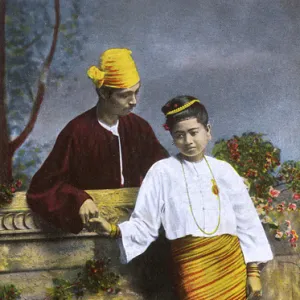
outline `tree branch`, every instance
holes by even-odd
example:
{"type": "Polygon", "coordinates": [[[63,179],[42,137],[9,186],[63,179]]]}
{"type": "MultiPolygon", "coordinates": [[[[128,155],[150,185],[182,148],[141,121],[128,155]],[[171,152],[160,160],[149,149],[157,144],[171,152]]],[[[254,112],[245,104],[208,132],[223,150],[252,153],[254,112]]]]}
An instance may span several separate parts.
{"type": "Polygon", "coordinates": [[[33,102],[35,99],[32,89],[28,81],[26,81],[25,86],[26,84],[26,88],[30,97],[30,98],[33,102]]]}
{"type": "Polygon", "coordinates": [[[36,122],[39,111],[44,98],[45,91],[47,78],[50,66],[52,62],[56,47],[57,43],[60,23],[60,0],[54,0],[55,12],[55,23],[53,32],[53,36],[51,46],[48,55],[45,60],[44,64],[42,68],[38,84],[38,87],[30,117],[28,122],[26,126],[19,136],[11,142],[11,152],[13,153],[21,146],[33,129],[36,122]]]}
{"type": "Polygon", "coordinates": [[[44,35],[47,30],[44,30],[43,32],[39,34],[34,38],[27,44],[22,47],[23,50],[27,50],[29,48],[39,40],[40,40],[43,35],[44,35]]]}

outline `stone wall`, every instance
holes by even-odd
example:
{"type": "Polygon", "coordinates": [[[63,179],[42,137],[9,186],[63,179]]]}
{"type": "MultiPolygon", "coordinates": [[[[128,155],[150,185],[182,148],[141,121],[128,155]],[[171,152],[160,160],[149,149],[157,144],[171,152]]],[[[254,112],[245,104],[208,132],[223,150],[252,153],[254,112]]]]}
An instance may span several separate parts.
{"type": "MultiPolygon", "coordinates": [[[[124,266],[119,263],[119,252],[115,241],[84,231],[77,235],[63,233],[43,222],[31,213],[26,204],[24,193],[17,193],[12,204],[0,210],[0,284],[12,283],[22,290],[22,299],[45,299],[46,288],[52,286],[52,278],[59,277],[70,279],[74,277],[88,259],[104,257],[110,257],[112,261],[112,269],[121,274],[121,284],[122,294],[116,297],[106,295],[88,296],[85,299],[157,299],[170,300],[176,298],[172,289],[169,265],[169,255],[168,242],[163,238],[158,239],[148,250],[146,254],[139,257],[129,264],[124,266]]],[[[300,299],[300,285],[299,250],[295,251],[279,242],[275,242],[273,237],[269,236],[273,251],[276,255],[275,259],[267,265],[262,274],[264,293],[263,299],[270,300],[287,300],[300,299]]],[[[127,219],[136,199],[137,189],[127,189],[92,191],[87,191],[95,200],[102,214],[114,222],[127,219]]],[[[299,220],[299,214],[295,214],[294,218],[299,220]]]]}

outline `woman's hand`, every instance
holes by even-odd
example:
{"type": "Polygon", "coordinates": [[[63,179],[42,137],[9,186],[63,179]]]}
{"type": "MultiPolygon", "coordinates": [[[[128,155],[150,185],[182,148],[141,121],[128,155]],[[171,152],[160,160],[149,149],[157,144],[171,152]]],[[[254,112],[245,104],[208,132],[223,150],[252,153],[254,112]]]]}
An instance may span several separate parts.
{"type": "Polygon", "coordinates": [[[89,219],[88,224],[88,230],[91,231],[95,232],[102,235],[109,236],[112,228],[110,223],[104,218],[100,216],[96,217],[98,218],[93,218],[89,219]]]}
{"type": "Polygon", "coordinates": [[[259,277],[247,277],[247,285],[248,295],[247,299],[259,299],[262,295],[262,286],[261,281],[259,277]]]}

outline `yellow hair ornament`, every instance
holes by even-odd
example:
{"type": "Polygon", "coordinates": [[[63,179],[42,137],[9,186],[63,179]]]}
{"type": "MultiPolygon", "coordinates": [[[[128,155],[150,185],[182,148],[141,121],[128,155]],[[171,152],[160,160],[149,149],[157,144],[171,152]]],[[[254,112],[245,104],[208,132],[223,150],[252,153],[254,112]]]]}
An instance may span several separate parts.
{"type": "Polygon", "coordinates": [[[140,78],[134,61],[131,55],[131,50],[124,48],[113,48],[109,49],[102,53],[100,60],[99,68],[92,66],[88,71],[88,76],[92,79],[94,83],[99,89],[102,85],[115,88],[129,88],[133,86],[139,82],[140,78]]]}
{"type": "Polygon", "coordinates": [[[180,107],[170,111],[166,113],[166,116],[178,113],[184,110],[189,107],[195,103],[200,103],[200,100],[196,99],[194,99],[180,107]]]}
{"type": "Polygon", "coordinates": [[[96,86],[98,88],[99,88],[103,85],[104,79],[104,77],[105,73],[103,72],[95,66],[92,66],[88,69],[87,74],[88,76],[93,82],[96,86]]]}

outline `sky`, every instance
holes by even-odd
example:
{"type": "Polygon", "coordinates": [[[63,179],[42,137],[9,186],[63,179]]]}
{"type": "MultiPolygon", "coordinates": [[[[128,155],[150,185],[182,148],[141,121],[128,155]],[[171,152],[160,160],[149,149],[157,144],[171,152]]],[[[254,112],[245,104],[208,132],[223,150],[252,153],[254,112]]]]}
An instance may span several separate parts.
{"type": "MultiPolygon", "coordinates": [[[[51,86],[48,90],[36,124],[30,138],[42,143],[53,141],[62,128],[73,118],[96,104],[97,98],[92,82],[86,77],[86,70],[91,65],[97,64],[99,55],[105,50],[112,47],[126,47],[132,50],[142,81],[142,87],[135,113],[149,121],[162,144],[172,153],[176,152],[172,145],[170,134],[163,129],[164,118],[160,110],[163,104],[174,96],[186,94],[198,97],[207,108],[212,126],[213,139],[208,148],[208,154],[213,145],[218,139],[231,137],[249,131],[264,133],[274,145],[282,150],[282,160],[300,160],[300,78],[300,6],[299,1],[253,0],[242,1],[154,0],[100,1],[94,0],[78,0],[83,7],[81,17],[90,21],[82,33],[88,37],[82,45],[83,60],[78,60],[65,75],[65,79],[55,88],[51,86]]],[[[55,52],[56,58],[62,57],[63,53],[55,52]]],[[[68,2],[62,1],[62,7],[68,2]]]]}

